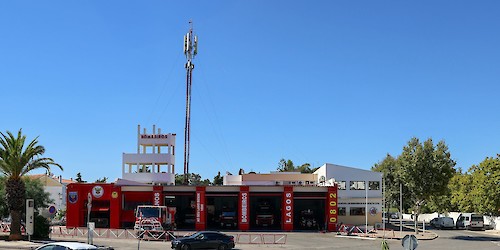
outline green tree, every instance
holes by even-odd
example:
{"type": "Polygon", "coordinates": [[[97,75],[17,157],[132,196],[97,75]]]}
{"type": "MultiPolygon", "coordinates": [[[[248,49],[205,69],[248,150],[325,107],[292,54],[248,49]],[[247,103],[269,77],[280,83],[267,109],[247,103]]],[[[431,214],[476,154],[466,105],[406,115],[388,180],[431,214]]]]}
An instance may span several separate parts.
{"type": "Polygon", "coordinates": [[[423,204],[429,201],[431,197],[445,195],[448,190],[448,184],[450,180],[455,172],[454,167],[456,163],[451,159],[451,155],[446,144],[442,141],[438,142],[435,146],[431,138],[422,143],[416,138],[412,138],[404,148],[402,153],[398,158],[399,174],[404,186],[406,186],[408,191],[411,195],[410,198],[413,204],[414,212],[414,219],[417,220],[420,213],[420,209],[423,204]]]}
{"type": "Polygon", "coordinates": [[[312,173],[318,168],[311,169],[309,163],[305,163],[299,166],[295,166],[292,160],[288,159],[289,160],[281,159],[278,164],[278,166],[277,170],[280,172],[295,172],[308,173],[312,173]]]}
{"type": "Polygon", "coordinates": [[[76,176],[76,177],[75,181],[79,183],[82,183],[86,181],[83,181],[83,180],[80,172],[78,172],[76,176]]]}
{"type": "Polygon", "coordinates": [[[475,207],[472,201],[472,195],[471,195],[473,187],[472,184],[472,176],[467,173],[463,173],[460,168],[454,175],[451,179],[449,183],[449,187],[451,191],[451,201],[452,207],[456,207],[458,211],[465,212],[475,212],[475,207]]]}
{"type": "MultiPolygon", "coordinates": [[[[35,211],[39,209],[46,208],[52,203],[55,202],[50,198],[50,194],[47,192],[45,192],[42,182],[38,179],[23,178],[25,183],[26,191],[25,197],[30,199],[34,199],[34,205],[35,211]]],[[[3,197],[0,200],[0,217],[8,217],[9,211],[6,201],[5,196],[6,198],[5,191],[5,185],[7,178],[3,176],[0,176],[0,197],[3,197]]],[[[25,206],[22,210],[24,212],[25,210],[25,206]]]]}
{"type": "Polygon", "coordinates": [[[372,171],[380,172],[383,174],[384,186],[384,197],[386,202],[389,209],[393,208],[399,211],[400,210],[400,197],[401,189],[402,187],[403,199],[403,211],[400,211],[403,213],[409,209],[412,205],[410,201],[410,194],[405,186],[401,186],[402,181],[399,169],[398,160],[389,154],[387,154],[385,158],[381,162],[377,163],[372,167],[372,171]]]}
{"type": "MultiPolygon", "coordinates": [[[[212,184],[209,179],[204,179],[203,181],[201,175],[194,173],[189,173],[188,176],[189,185],[196,186],[207,186],[212,184]]],[[[184,174],[176,174],[175,177],[175,184],[178,185],[183,185],[184,181],[184,174]]]]}
{"type": "MultiPolygon", "coordinates": [[[[49,193],[45,191],[43,184],[40,179],[32,179],[28,177],[23,178],[26,188],[26,196],[24,196],[28,199],[34,199],[34,210],[37,211],[37,210],[49,207],[49,205],[54,203],[54,200],[51,199],[49,193]]],[[[23,209],[24,213],[25,209],[23,209]]]]}
{"type": "Polygon", "coordinates": [[[500,207],[500,154],[496,158],[488,157],[479,164],[471,167],[468,172],[470,173],[472,190],[467,195],[469,196],[474,206],[475,212],[478,212],[486,214],[498,215],[500,207]]]}
{"type": "Polygon", "coordinates": [[[50,171],[50,165],[57,166],[62,170],[61,166],[52,160],[54,159],[42,157],[45,152],[45,148],[38,144],[38,136],[25,146],[26,136],[22,134],[21,128],[18,132],[17,137],[9,131],[5,134],[0,132],[1,135],[0,140],[0,170],[7,179],[5,187],[7,202],[11,217],[11,229],[9,239],[14,240],[19,240],[22,238],[20,230],[21,214],[25,202],[26,188],[22,177],[33,170],[43,168],[50,171]]]}
{"type": "Polygon", "coordinates": [[[107,177],[103,177],[98,179],[94,182],[99,183],[106,183],[108,179],[107,177]]]}
{"type": "Polygon", "coordinates": [[[213,184],[214,185],[223,185],[223,178],[220,173],[219,171],[218,174],[214,177],[213,184]]]}

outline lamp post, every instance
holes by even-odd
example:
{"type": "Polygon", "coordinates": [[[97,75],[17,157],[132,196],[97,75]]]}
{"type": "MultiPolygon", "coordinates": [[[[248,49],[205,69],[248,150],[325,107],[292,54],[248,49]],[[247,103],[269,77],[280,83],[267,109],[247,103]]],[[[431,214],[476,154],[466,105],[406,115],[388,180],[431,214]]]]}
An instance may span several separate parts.
{"type": "Polygon", "coordinates": [[[365,234],[369,233],[368,232],[368,201],[368,181],[366,181],[365,184],[365,234]]]}
{"type": "Polygon", "coordinates": [[[58,193],[59,202],[58,207],[58,211],[62,210],[61,209],[62,203],[62,193],[58,193]]]}
{"type": "Polygon", "coordinates": [[[92,205],[92,196],[90,192],[88,194],[87,213],[88,211],[87,218],[87,234],[88,238],[87,241],[88,244],[92,244],[92,235],[91,231],[94,229],[92,225],[90,223],[90,217],[92,205]]]}

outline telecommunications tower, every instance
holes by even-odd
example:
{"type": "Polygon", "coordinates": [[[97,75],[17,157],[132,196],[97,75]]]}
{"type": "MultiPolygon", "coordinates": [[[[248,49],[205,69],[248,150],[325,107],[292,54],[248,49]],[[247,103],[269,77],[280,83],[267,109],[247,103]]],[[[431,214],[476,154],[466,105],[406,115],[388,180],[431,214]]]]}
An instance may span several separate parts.
{"type": "Polygon", "coordinates": [[[192,62],[197,53],[197,45],[198,39],[196,35],[194,35],[192,21],[189,21],[190,28],[188,33],[184,37],[184,53],[186,57],[187,61],[185,65],[186,71],[186,107],[185,130],[184,158],[184,184],[187,185],[189,184],[188,174],[189,176],[189,167],[190,145],[190,123],[191,101],[192,77],[192,72],[194,68],[194,64],[192,62]]]}

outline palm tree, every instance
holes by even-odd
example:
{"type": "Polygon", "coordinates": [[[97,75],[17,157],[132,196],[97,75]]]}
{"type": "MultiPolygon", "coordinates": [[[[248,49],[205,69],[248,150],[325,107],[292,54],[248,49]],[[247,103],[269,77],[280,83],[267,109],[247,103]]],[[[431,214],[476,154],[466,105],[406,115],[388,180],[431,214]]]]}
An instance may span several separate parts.
{"type": "Polygon", "coordinates": [[[22,135],[22,129],[20,129],[16,138],[9,130],[6,134],[0,132],[0,171],[7,179],[5,185],[7,204],[10,211],[11,219],[11,228],[9,239],[14,240],[19,240],[22,238],[20,230],[22,209],[25,202],[25,184],[21,177],[33,170],[43,168],[50,171],[50,164],[63,169],[60,165],[56,163],[50,158],[45,158],[41,157],[45,152],[45,148],[38,144],[38,136],[25,146],[26,135],[22,135]]]}

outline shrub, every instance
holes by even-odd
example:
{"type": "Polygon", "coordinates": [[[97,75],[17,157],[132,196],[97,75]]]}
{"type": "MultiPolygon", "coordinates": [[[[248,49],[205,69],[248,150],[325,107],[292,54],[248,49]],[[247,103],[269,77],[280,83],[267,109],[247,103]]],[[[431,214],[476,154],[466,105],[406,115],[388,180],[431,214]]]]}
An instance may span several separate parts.
{"type": "Polygon", "coordinates": [[[38,215],[35,215],[34,228],[34,232],[32,237],[35,239],[49,239],[50,229],[50,224],[48,220],[44,217],[40,215],[36,214],[38,215]]]}

